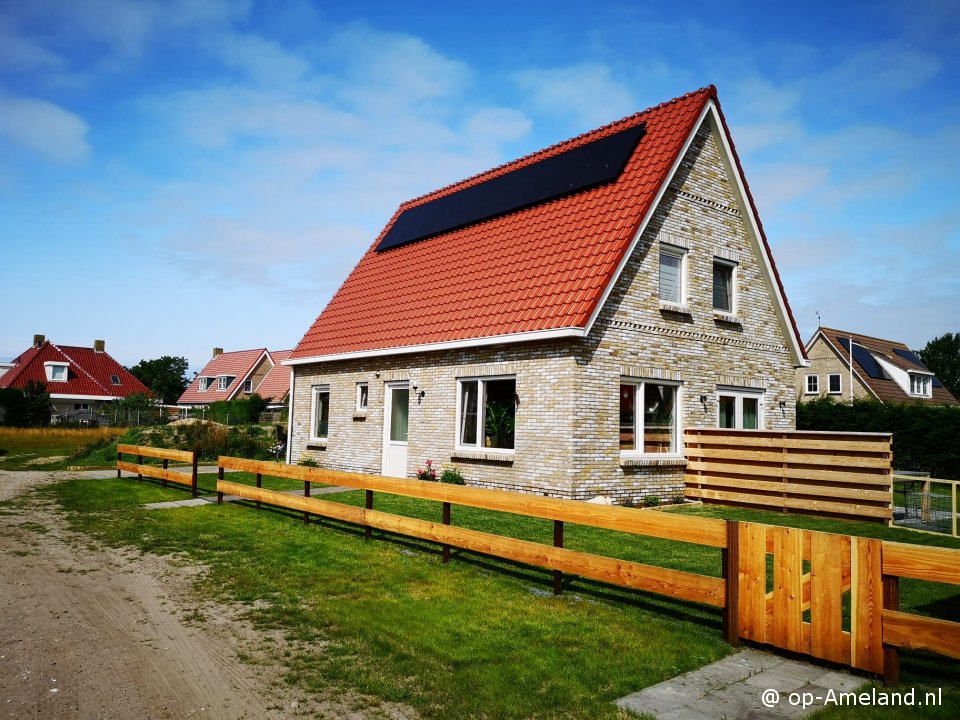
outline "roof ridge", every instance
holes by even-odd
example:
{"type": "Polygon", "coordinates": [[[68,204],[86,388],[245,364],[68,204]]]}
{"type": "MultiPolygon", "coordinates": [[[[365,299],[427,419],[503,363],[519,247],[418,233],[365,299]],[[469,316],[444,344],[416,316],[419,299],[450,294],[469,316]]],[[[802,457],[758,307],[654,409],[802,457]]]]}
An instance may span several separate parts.
{"type": "Polygon", "coordinates": [[[881,342],[893,345],[901,345],[905,348],[910,349],[908,345],[901,342],[869,335],[833,328],[829,328],[820,326],[819,330],[824,331],[824,330],[840,334],[840,335],[855,336],[871,340],[875,340],[881,342]]]}
{"type": "MultiPolygon", "coordinates": [[[[59,346],[51,341],[47,341],[49,344],[60,352],[74,365],[82,372],[98,387],[108,396],[112,396],[112,393],[104,386],[90,373],[79,363],[59,346]]],[[[80,346],[65,346],[84,350],[88,349],[80,346]]]]}
{"type": "Polygon", "coordinates": [[[561,147],[583,140],[589,136],[596,135],[620,125],[624,125],[632,121],[639,121],[642,116],[706,92],[715,99],[717,95],[716,86],[710,85],[692,91],[592,129],[513,159],[427,193],[407,200],[401,203],[395,214],[398,215],[411,207],[421,204],[427,200],[451,194],[454,190],[465,187],[486,176],[493,176],[511,166],[518,166],[540,156],[547,155],[561,147]]]}

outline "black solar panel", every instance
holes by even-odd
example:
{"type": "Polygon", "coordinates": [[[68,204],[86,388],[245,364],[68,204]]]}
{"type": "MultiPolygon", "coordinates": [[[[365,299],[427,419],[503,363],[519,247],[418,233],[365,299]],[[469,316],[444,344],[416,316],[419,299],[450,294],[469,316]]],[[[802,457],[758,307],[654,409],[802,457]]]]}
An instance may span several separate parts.
{"type": "MultiPolygon", "coordinates": [[[[867,348],[854,342],[853,345],[853,357],[869,377],[876,379],[890,379],[879,364],[867,348]]],[[[837,338],[845,351],[849,353],[850,349],[849,338],[837,338]]]]}
{"type": "Polygon", "coordinates": [[[540,161],[509,173],[406,210],[398,217],[377,247],[379,252],[462,227],[610,181],[618,177],[636,148],[645,131],[645,126],[641,124],[540,161]]]}
{"type": "Polygon", "coordinates": [[[927,369],[926,367],[919,357],[913,351],[894,348],[895,354],[908,361],[916,365],[920,368],[927,369]]]}

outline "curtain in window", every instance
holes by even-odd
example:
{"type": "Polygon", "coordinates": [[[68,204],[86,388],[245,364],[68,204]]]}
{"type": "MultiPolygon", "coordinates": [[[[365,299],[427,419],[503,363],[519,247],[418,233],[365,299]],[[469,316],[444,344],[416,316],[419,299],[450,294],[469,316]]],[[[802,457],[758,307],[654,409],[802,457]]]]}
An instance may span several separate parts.
{"type": "Polygon", "coordinates": [[[742,400],[743,414],[743,429],[758,429],[758,424],[759,410],[757,398],[751,398],[745,397],[742,400]]]}

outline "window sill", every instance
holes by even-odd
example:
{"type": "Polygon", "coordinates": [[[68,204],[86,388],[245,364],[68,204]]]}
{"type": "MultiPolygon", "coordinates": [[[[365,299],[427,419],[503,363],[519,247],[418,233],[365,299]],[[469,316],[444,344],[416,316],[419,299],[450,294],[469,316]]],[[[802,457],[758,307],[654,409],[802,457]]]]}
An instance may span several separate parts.
{"type": "Polygon", "coordinates": [[[367,410],[355,410],[352,417],[354,421],[364,421],[367,417],[367,410]]]}
{"type": "Polygon", "coordinates": [[[622,453],[620,457],[620,465],[623,467],[686,467],[687,463],[687,458],[676,455],[655,456],[651,455],[628,455],[622,453]]]}
{"type": "Polygon", "coordinates": [[[513,463],[515,459],[515,453],[511,451],[483,450],[457,449],[451,454],[451,460],[481,460],[513,463]]]}
{"type": "Polygon", "coordinates": [[[660,310],[663,311],[677,314],[688,315],[692,315],[690,309],[685,305],[660,301],[659,306],[660,310]]]}
{"type": "Polygon", "coordinates": [[[714,309],[713,314],[714,320],[726,323],[741,325],[739,317],[733,314],[720,311],[714,309]]]}
{"type": "Polygon", "coordinates": [[[309,449],[325,449],[327,446],[327,439],[312,439],[307,441],[306,447],[309,449]]]}

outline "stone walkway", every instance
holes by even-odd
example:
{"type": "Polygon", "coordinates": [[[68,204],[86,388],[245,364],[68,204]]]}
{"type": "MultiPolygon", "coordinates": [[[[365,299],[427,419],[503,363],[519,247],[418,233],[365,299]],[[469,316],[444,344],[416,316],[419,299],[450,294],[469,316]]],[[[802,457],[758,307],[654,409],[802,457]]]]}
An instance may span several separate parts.
{"type": "Polygon", "coordinates": [[[772,720],[804,718],[822,707],[829,693],[852,692],[867,681],[852,675],[750,649],[744,649],[713,664],[622,698],[616,702],[622,708],[662,720],[772,720]]]}

